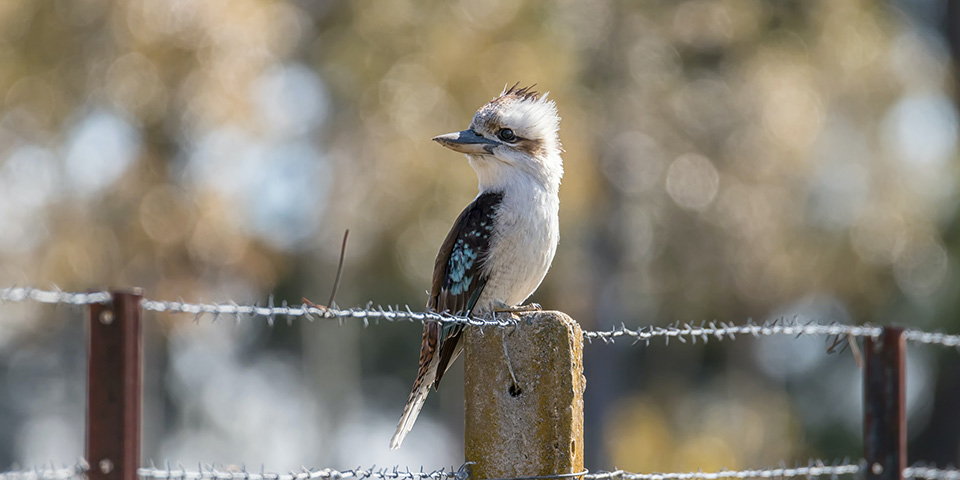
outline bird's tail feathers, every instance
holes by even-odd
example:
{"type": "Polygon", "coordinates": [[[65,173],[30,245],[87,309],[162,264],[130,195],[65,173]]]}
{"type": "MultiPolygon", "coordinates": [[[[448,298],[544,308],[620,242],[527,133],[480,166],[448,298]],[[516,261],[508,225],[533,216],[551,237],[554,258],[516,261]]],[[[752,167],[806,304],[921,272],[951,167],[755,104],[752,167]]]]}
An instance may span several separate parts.
{"type": "Polygon", "coordinates": [[[423,366],[424,370],[419,372],[397,427],[396,431],[391,440],[390,445],[390,449],[398,449],[401,445],[405,437],[411,430],[423,406],[431,387],[434,383],[437,371],[437,364],[438,357],[435,356],[427,365],[423,366]]]}

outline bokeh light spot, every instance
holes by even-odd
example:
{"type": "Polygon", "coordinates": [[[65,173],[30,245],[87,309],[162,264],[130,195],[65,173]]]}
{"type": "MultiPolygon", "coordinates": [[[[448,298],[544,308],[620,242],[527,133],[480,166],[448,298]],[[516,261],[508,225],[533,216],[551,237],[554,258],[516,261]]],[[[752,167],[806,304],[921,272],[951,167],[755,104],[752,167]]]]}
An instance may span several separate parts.
{"type": "Polygon", "coordinates": [[[99,193],[119,179],[135,159],[140,149],[139,133],[131,124],[114,114],[98,109],[84,117],[70,132],[65,148],[65,165],[67,177],[74,191],[83,196],[99,193]]]}
{"type": "Polygon", "coordinates": [[[719,188],[719,174],[709,159],[701,155],[695,154],[685,154],[674,160],[668,169],[666,180],[667,191],[676,204],[685,209],[696,211],[700,211],[709,206],[716,196],[719,188]]]}

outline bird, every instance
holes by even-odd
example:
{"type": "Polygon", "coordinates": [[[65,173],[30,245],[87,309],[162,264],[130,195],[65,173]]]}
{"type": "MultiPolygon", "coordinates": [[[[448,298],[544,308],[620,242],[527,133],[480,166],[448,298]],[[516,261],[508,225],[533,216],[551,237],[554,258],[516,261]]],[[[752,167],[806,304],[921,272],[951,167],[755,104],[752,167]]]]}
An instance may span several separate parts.
{"type": "MultiPolygon", "coordinates": [[[[559,118],[556,103],[532,89],[535,85],[519,88],[517,83],[479,108],[473,117],[468,129],[435,137],[433,141],[456,152],[465,154],[478,179],[478,195],[460,214],[442,243],[436,258],[427,306],[429,311],[468,316],[485,316],[503,312],[539,310],[539,305],[521,305],[540,285],[552,263],[559,241],[559,188],[563,174],[562,147],[559,138],[559,118]]],[[[417,376],[390,445],[391,449],[398,449],[415,422],[431,388],[438,388],[442,376],[463,350],[461,338],[463,324],[429,321],[424,324],[417,376]]]]}

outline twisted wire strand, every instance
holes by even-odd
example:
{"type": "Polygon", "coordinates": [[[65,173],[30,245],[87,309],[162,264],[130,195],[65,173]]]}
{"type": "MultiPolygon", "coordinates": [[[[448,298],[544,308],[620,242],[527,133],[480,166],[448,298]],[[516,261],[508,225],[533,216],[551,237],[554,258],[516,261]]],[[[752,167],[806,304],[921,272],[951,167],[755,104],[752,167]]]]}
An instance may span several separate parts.
{"type": "Polygon", "coordinates": [[[804,323],[798,316],[789,320],[784,317],[761,324],[750,322],[740,325],[724,322],[704,322],[699,325],[681,324],[665,327],[652,326],[642,327],[634,330],[622,325],[606,331],[584,331],[584,338],[590,341],[597,339],[608,343],[622,337],[633,338],[635,342],[644,342],[648,345],[654,338],[664,338],[668,344],[671,338],[684,343],[689,340],[695,343],[699,340],[705,343],[710,340],[736,339],[736,335],[747,335],[756,337],[780,335],[801,336],[851,336],[859,338],[876,337],[882,333],[882,327],[869,325],[821,324],[808,320],[804,323]]]}
{"type": "Polygon", "coordinates": [[[960,335],[951,334],[947,334],[940,332],[928,332],[912,329],[905,329],[904,336],[907,340],[915,343],[940,345],[948,347],[960,348],[960,335]]]}
{"type": "MultiPolygon", "coordinates": [[[[222,317],[233,317],[239,322],[243,317],[266,319],[271,326],[278,317],[291,321],[295,318],[318,319],[359,319],[366,326],[380,321],[395,322],[419,322],[434,321],[482,327],[503,327],[517,325],[518,321],[510,317],[487,318],[458,316],[445,313],[413,311],[409,306],[374,306],[370,304],[365,308],[316,307],[305,304],[291,305],[284,301],[278,307],[271,296],[267,305],[243,305],[235,303],[196,303],[143,299],[140,304],[144,310],[162,313],[176,313],[193,315],[198,319],[207,314],[215,319],[222,317]]],[[[649,345],[652,340],[662,338],[668,345],[672,338],[682,343],[715,340],[736,339],[737,335],[747,335],[755,337],[779,335],[847,336],[859,338],[869,337],[876,338],[882,331],[882,327],[871,325],[824,324],[796,316],[791,318],[782,317],[769,322],[736,324],[725,322],[704,322],[698,325],[680,324],[665,327],[651,326],[632,329],[623,325],[607,330],[583,331],[584,339],[588,341],[598,340],[607,343],[628,339],[649,345]]],[[[44,290],[26,287],[9,287],[0,289],[0,303],[33,301],[50,304],[85,305],[110,302],[112,296],[107,291],[80,293],[44,290]]],[[[909,329],[904,329],[904,339],[914,343],[960,348],[960,335],[909,329]]]]}
{"type": "Polygon", "coordinates": [[[83,293],[75,292],[65,292],[58,290],[45,290],[28,287],[8,287],[0,289],[0,303],[5,302],[19,302],[32,301],[40,303],[53,304],[86,305],[108,303],[111,299],[111,293],[103,291],[83,293]]]}
{"type": "Polygon", "coordinates": [[[915,465],[904,469],[903,474],[904,478],[923,480],[960,480],[960,469],[951,468],[945,469],[939,469],[922,465],[915,465]]]}
{"type": "Polygon", "coordinates": [[[359,308],[316,307],[305,304],[289,305],[284,301],[280,306],[272,305],[272,298],[267,306],[253,305],[241,305],[233,303],[189,303],[174,301],[157,301],[144,299],[141,304],[144,310],[165,313],[182,313],[196,316],[211,315],[216,318],[222,316],[232,316],[238,319],[242,317],[264,317],[271,326],[277,317],[290,318],[304,317],[311,321],[317,318],[330,319],[354,318],[363,320],[366,327],[370,320],[394,322],[414,322],[437,321],[447,323],[454,323],[482,327],[490,326],[501,327],[516,325],[517,321],[507,318],[486,318],[459,316],[446,313],[413,311],[409,306],[382,306],[359,308]]]}
{"type": "Polygon", "coordinates": [[[0,480],[65,480],[79,478],[83,478],[85,474],[88,470],[89,466],[84,460],[80,460],[75,465],[58,468],[52,466],[29,469],[0,472],[0,480]]]}
{"type": "Polygon", "coordinates": [[[650,474],[632,473],[620,471],[596,473],[585,476],[585,479],[594,480],[691,480],[695,479],[712,480],[764,478],[776,478],[813,477],[828,476],[835,478],[844,475],[854,475],[863,471],[864,463],[842,463],[834,465],[825,465],[821,460],[813,460],[809,466],[789,468],[785,467],[766,469],[753,469],[733,471],[723,470],[715,472],[652,473],[650,474]]]}

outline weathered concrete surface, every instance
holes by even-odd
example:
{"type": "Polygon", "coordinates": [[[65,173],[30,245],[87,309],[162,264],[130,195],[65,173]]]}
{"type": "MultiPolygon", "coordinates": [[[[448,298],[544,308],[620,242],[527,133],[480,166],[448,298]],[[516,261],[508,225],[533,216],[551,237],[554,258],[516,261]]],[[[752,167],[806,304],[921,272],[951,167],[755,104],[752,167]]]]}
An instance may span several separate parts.
{"type": "Polygon", "coordinates": [[[583,472],[583,394],[585,387],[582,359],[583,342],[581,328],[577,322],[561,312],[546,311],[521,314],[521,326],[514,328],[467,328],[465,332],[465,459],[477,463],[473,467],[473,478],[481,479],[583,472]],[[504,343],[517,381],[514,386],[504,349],[504,343]]]}

